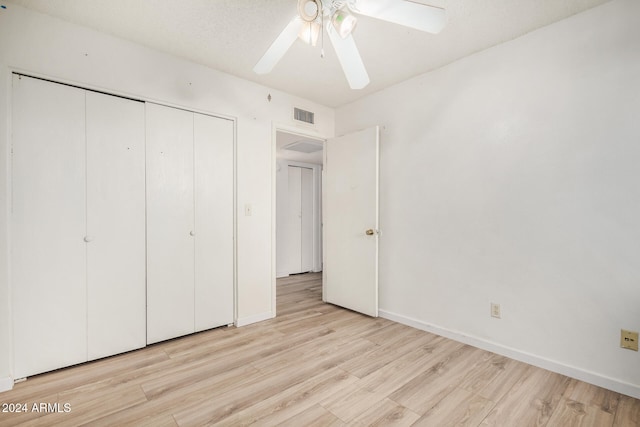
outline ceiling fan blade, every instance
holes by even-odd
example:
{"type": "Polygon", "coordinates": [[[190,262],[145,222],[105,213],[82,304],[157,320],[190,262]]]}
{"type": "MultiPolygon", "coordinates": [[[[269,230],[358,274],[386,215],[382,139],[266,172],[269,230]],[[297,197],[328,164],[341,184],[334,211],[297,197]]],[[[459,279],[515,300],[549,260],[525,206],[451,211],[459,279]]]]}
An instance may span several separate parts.
{"type": "Polygon", "coordinates": [[[339,60],[351,89],[361,89],[368,85],[370,80],[352,35],[349,35],[344,39],[340,37],[329,23],[327,30],[331,41],[339,60]]]}
{"type": "Polygon", "coordinates": [[[269,73],[285,54],[295,41],[302,26],[302,22],[297,16],[289,22],[289,23],[272,44],[254,67],[253,71],[258,74],[265,74],[269,73]]]}
{"type": "Polygon", "coordinates": [[[446,13],[444,9],[436,7],[403,0],[358,0],[353,3],[351,7],[354,12],[375,18],[423,31],[435,34],[439,33],[446,23],[446,13]]]}

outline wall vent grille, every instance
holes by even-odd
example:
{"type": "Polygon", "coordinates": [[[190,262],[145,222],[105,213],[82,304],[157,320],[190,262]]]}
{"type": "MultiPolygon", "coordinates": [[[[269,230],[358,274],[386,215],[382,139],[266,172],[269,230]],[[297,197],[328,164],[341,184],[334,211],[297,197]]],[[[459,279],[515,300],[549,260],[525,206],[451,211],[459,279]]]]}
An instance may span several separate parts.
{"type": "Polygon", "coordinates": [[[308,111],[295,107],[294,108],[294,120],[302,122],[309,124],[315,124],[315,114],[312,112],[308,111]]]}

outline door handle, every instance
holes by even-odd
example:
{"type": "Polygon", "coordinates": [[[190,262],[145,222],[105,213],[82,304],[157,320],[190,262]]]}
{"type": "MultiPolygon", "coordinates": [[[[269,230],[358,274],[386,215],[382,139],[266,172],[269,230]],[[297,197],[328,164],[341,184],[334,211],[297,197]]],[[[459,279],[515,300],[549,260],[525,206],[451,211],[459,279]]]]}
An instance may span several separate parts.
{"type": "Polygon", "coordinates": [[[367,229],[365,232],[365,234],[371,236],[369,235],[374,235],[375,233],[373,229],[367,229]]]}
{"type": "Polygon", "coordinates": [[[93,237],[89,235],[85,236],[83,240],[84,240],[84,242],[88,243],[92,241],[93,239],[93,237]]]}
{"type": "Polygon", "coordinates": [[[189,235],[190,233],[190,236],[195,236],[195,231],[190,231],[189,235]]]}

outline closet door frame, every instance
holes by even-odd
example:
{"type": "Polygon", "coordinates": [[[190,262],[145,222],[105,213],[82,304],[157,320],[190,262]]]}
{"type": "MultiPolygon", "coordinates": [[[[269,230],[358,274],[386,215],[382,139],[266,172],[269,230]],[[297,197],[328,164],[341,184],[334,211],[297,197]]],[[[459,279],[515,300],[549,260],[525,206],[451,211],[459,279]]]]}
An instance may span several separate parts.
{"type": "MultiPolygon", "coordinates": [[[[184,109],[184,106],[163,102],[111,88],[106,91],[104,87],[57,77],[21,69],[9,67],[7,73],[9,79],[19,75],[71,87],[76,89],[90,91],[146,103],[152,103],[173,108],[184,109]]],[[[237,286],[237,231],[238,213],[237,202],[237,121],[236,117],[206,110],[189,108],[188,111],[228,120],[233,123],[233,213],[233,323],[238,327],[237,286]]],[[[7,218],[7,246],[10,250],[7,257],[8,273],[8,290],[10,295],[15,295],[15,286],[13,273],[10,268],[15,259],[11,249],[15,239],[13,222],[10,215],[7,218]]],[[[14,207],[13,198],[15,194],[13,187],[13,178],[14,168],[10,161],[6,169],[7,183],[8,181],[7,204],[8,212],[12,212],[14,207]]],[[[15,344],[12,339],[8,344],[9,350],[12,355],[12,374],[15,379],[21,377],[15,375],[15,344]]],[[[11,306],[9,313],[9,328],[13,331],[15,327],[13,297],[10,299],[11,306]]],[[[9,92],[9,102],[13,105],[14,91],[12,87],[9,92]]],[[[12,135],[12,126],[11,119],[8,124],[8,134],[12,135]]],[[[12,147],[15,139],[10,135],[8,146],[12,147]]],[[[9,114],[13,115],[13,106],[9,114]]]]}

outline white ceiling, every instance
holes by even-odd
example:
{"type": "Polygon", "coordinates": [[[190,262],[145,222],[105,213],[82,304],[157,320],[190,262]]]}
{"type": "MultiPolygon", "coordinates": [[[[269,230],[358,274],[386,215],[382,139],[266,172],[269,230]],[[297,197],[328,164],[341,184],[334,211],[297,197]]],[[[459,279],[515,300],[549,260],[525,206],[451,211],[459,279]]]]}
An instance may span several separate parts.
{"type": "Polygon", "coordinates": [[[461,58],[601,4],[610,0],[412,0],[416,2],[447,8],[448,24],[440,34],[433,35],[365,17],[360,17],[354,36],[371,80],[370,84],[362,90],[350,90],[329,41],[325,35],[325,57],[320,59],[320,47],[313,48],[298,40],[270,74],[262,76],[253,73],[252,68],[280,32],[296,13],[297,0],[10,0],[10,2],[126,39],[331,107],[340,106],[399,82],[442,66],[461,58]]]}

